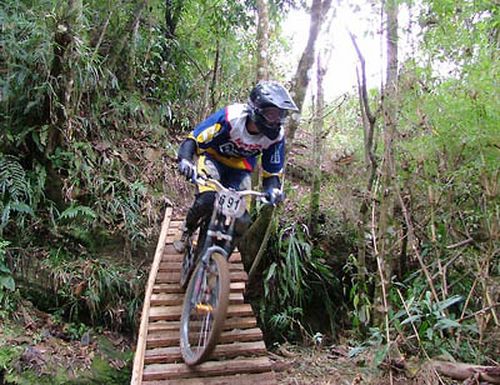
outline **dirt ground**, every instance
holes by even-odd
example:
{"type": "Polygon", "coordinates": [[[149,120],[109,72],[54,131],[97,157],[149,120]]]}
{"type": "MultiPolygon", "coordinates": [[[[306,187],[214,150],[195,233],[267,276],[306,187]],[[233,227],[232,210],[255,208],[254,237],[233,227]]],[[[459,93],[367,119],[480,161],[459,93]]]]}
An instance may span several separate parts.
{"type": "MultiPolygon", "coordinates": [[[[278,385],[435,385],[448,385],[461,384],[461,382],[454,382],[444,378],[438,378],[435,373],[424,369],[414,370],[414,376],[410,379],[409,373],[398,368],[398,364],[392,365],[391,375],[387,365],[383,364],[377,369],[373,364],[374,351],[368,351],[355,357],[349,357],[348,348],[341,346],[335,346],[320,349],[299,347],[294,345],[283,345],[273,353],[269,354],[274,363],[274,369],[277,375],[278,385]]],[[[415,364],[416,369],[419,364],[415,364]]]]}

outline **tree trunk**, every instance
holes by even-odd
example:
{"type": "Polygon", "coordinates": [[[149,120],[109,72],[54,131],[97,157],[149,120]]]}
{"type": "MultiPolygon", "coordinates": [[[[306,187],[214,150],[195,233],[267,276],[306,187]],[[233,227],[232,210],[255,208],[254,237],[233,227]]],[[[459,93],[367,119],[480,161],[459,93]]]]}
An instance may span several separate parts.
{"type": "Polygon", "coordinates": [[[371,211],[374,200],[373,194],[373,186],[376,176],[377,168],[377,164],[375,156],[375,145],[374,137],[376,117],[371,111],[369,101],[366,80],[366,67],[364,58],[354,35],[350,33],[351,40],[353,44],[360,62],[360,72],[357,70],[357,80],[360,111],[362,118],[363,126],[365,161],[365,166],[367,173],[367,181],[366,190],[363,196],[359,211],[358,232],[357,278],[359,290],[358,295],[360,299],[358,302],[359,306],[356,310],[364,328],[369,322],[369,307],[368,290],[366,277],[368,270],[366,263],[368,251],[368,247],[366,239],[366,234],[371,232],[368,226],[370,222],[369,215],[371,211]]]}
{"type": "Polygon", "coordinates": [[[473,383],[479,383],[479,381],[486,381],[492,384],[500,384],[500,366],[484,366],[453,362],[437,361],[431,361],[431,366],[439,373],[445,376],[461,381],[471,378],[479,380],[473,383]]]}
{"type": "MultiPolygon", "coordinates": [[[[309,35],[308,42],[299,62],[297,70],[292,82],[291,95],[301,112],[310,79],[309,72],[314,62],[315,48],[316,42],[322,25],[325,19],[325,16],[331,5],[331,0],[313,0],[311,11],[309,35]]],[[[289,125],[287,134],[288,150],[293,141],[295,133],[298,128],[300,120],[300,114],[292,114],[289,125]]]]}
{"type": "Polygon", "coordinates": [[[113,49],[109,56],[108,61],[109,68],[114,69],[119,59],[122,57],[124,48],[126,45],[127,41],[134,37],[133,36],[134,32],[138,27],[141,15],[149,0],[142,0],[137,3],[132,16],[126,28],[122,32],[116,41],[113,45],[113,49]]]}
{"type": "Polygon", "coordinates": [[[77,59],[73,45],[75,36],[79,28],[79,22],[82,10],[82,0],[70,0],[62,11],[62,15],[56,26],[54,37],[54,56],[51,66],[50,77],[57,100],[52,100],[51,95],[47,95],[45,102],[45,120],[48,126],[47,144],[41,157],[41,161],[46,165],[48,176],[45,190],[47,197],[55,202],[59,208],[64,208],[64,198],[62,194],[62,180],[52,163],[49,159],[56,149],[62,146],[65,140],[72,140],[72,130],[71,119],[76,103],[74,96],[74,85],[75,77],[73,64],[77,59]]]}
{"type": "Polygon", "coordinates": [[[82,7],[81,0],[70,0],[61,18],[56,27],[56,31],[54,37],[54,57],[52,63],[50,75],[51,79],[56,83],[53,86],[57,99],[56,103],[48,98],[46,102],[47,108],[47,121],[50,125],[47,145],[45,151],[46,156],[52,154],[56,147],[62,144],[63,136],[71,137],[69,118],[71,114],[72,106],[72,99],[74,80],[74,73],[72,63],[75,59],[75,55],[73,47],[75,32],[78,28],[77,24],[81,15],[82,7]],[[54,105],[54,112],[50,109],[54,105]]]}
{"type": "Polygon", "coordinates": [[[381,307],[381,300],[387,300],[382,298],[383,286],[389,283],[397,261],[396,252],[390,250],[390,241],[389,228],[394,210],[394,203],[395,199],[394,188],[395,164],[393,149],[393,143],[397,122],[397,107],[398,37],[397,31],[398,25],[398,8],[396,0],[388,0],[385,4],[385,9],[387,20],[386,38],[387,50],[387,63],[386,84],[383,93],[382,105],[384,124],[384,155],[381,173],[381,190],[379,218],[377,235],[378,243],[378,256],[381,266],[381,282],[378,282],[375,299],[375,323],[381,323],[384,314],[388,311],[386,302],[381,307]]]}
{"type": "Polygon", "coordinates": [[[216,92],[219,75],[220,59],[220,42],[221,41],[217,40],[216,45],[216,49],[213,67],[211,80],[210,85],[210,96],[211,106],[210,110],[216,110],[218,98],[217,100],[216,96],[216,92]]]}
{"type": "Polygon", "coordinates": [[[257,0],[258,23],[257,36],[257,74],[256,79],[258,83],[261,80],[266,80],[269,78],[268,59],[269,31],[269,27],[268,4],[267,0],[257,0]]]}
{"type": "Polygon", "coordinates": [[[367,270],[366,265],[366,259],[367,249],[365,233],[368,231],[366,227],[369,220],[368,213],[371,206],[373,195],[372,189],[376,174],[377,166],[375,155],[374,136],[376,117],[372,112],[370,108],[366,82],[366,71],[365,60],[354,35],[350,33],[351,40],[357,53],[360,62],[361,78],[357,70],[357,77],[360,112],[362,117],[363,125],[365,160],[365,166],[368,173],[367,187],[360,208],[360,212],[358,224],[359,237],[358,258],[358,277],[361,289],[365,289],[365,278],[367,270]]]}
{"type": "Polygon", "coordinates": [[[165,37],[168,39],[174,39],[177,26],[179,22],[182,10],[183,0],[165,0],[165,37]]]}
{"type": "Polygon", "coordinates": [[[323,130],[324,126],[324,120],[323,116],[324,112],[324,103],[323,80],[326,69],[322,66],[320,53],[318,54],[317,63],[317,81],[316,100],[314,112],[315,116],[313,123],[313,151],[312,168],[313,172],[310,207],[309,218],[309,228],[312,236],[314,237],[318,231],[318,219],[320,204],[321,170],[323,154],[323,146],[322,144],[324,140],[323,130]]]}

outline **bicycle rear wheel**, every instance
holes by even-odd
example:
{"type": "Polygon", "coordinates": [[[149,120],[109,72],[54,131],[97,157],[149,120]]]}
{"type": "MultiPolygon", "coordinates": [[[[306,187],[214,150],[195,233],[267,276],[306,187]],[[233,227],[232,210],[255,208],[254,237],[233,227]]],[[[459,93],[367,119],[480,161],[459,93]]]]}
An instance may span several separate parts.
{"type": "Polygon", "coordinates": [[[206,360],[216,346],[217,340],[222,330],[226,315],[229,301],[230,279],[228,264],[224,256],[218,253],[213,253],[208,260],[206,267],[199,263],[190,280],[185,296],[181,318],[180,335],[180,349],[185,363],[190,366],[198,364],[206,360]]]}

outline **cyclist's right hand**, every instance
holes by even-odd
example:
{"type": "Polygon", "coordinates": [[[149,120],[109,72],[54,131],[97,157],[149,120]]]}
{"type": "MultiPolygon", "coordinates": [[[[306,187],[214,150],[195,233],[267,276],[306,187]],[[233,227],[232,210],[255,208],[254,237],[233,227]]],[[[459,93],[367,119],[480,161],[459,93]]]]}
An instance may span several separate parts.
{"type": "Polygon", "coordinates": [[[275,188],[271,188],[266,191],[266,197],[265,197],[269,204],[275,206],[279,203],[283,201],[285,198],[284,193],[279,189],[275,188]]]}
{"type": "Polygon", "coordinates": [[[186,177],[186,179],[191,180],[195,174],[196,170],[195,169],[195,165],[190,161],[186,159],[181,159],[179,163],[178,164],[178,169],[180,173],[186,177]]]}

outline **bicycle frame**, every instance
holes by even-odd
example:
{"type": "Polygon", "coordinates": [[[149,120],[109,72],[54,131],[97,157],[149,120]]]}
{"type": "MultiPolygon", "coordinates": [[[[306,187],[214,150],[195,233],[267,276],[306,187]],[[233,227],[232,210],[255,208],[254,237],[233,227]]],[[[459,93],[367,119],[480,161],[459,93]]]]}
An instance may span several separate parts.
{"type": "Polygon", "coordinates": [[[211,217],[206,228],[206,232],[203,245],[195,259],[195,266],[200,260],[206,263],[211,253],[216,251],[224,255],[227,261],[234,246],[234,229],[236,222],[245,212],[245,197],[253,195],[262,200],[266,200],[266,194],[257,191],[249,190],[237,191],[223,186],[219,181],[208,178],[194,177],[192,182],[202,185],[209,185],[214,186],[217,192],[211,217]]]}

